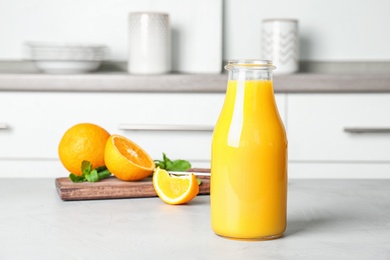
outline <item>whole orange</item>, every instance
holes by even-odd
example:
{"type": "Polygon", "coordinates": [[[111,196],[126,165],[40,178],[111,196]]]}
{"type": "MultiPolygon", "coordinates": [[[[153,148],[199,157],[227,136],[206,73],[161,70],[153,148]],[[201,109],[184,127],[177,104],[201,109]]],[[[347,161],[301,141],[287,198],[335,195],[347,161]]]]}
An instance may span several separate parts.
{"type": "Polygon", "coordinates": [[[81,175],[81,165],[83,160],[86,160],[92,163],[92,167],[94,168],[105,165],[104,156],[105,146],[110,134],[103,128],[97,125],[89,123],[80,123],[69,128],[64,134],[59,144],[58,149],[59,158],[63,165],[68,171],[77,175],[81,175]]]}

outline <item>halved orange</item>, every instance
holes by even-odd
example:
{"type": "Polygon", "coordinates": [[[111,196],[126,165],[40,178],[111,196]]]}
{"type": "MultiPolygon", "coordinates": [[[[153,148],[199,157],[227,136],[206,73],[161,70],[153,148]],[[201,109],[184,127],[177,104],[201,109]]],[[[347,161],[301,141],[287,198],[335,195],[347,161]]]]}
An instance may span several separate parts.
{"type": "Polygon", "coordinates": [[[196,178],[194,174],[179,176],[170,175],[167,171],[159,168],[154,171],[153,178],[153,185],[155,190],[157,194],[165,203],[170,204],[183,204],[188,202],[192,200],[199,192],[199,186],[196,178]]]}
{"type": "Polygon", "coordinates": [[[108,139],[106,144],[104,157],[106,166],[109,171],[115,176],[119,179],[126,181],[134,181],[142,179],[148,176],[152,173],[155,168],[155,164],[152,158],[138,145],[132,141],[123,136],[117,135],[111,135],[108,139]]]}

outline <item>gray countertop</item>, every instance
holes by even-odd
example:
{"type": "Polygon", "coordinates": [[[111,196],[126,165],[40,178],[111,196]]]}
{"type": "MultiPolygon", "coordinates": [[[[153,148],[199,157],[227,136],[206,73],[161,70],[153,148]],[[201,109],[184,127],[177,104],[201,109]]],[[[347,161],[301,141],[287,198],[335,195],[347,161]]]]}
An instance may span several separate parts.
{"type": "Polygon", "coordinates": [[[211,229],[209,218],[209,196],[198,196],[187,205],[175,206],[164,204],[159,198],[154,198],[67,202],[61,201],[56,191],[54,179],[0,179],[0,259],[238,259],[390,259],[390,180],[309,180],[293,179],[289,182],[288,205],[288,226],[284,237],[276,240],[251,242],[229,240],[216,236],[211,229]]]}
{"type": "MultiPolygon", "coordinates": [[[[168,92],[201,93],[224,93],[226,88],[227,74],[205,75],[170,74],[164,75],[144,76],[130,75],[126,73],[110,73],[96,73],[77,75],[51,75],[39,73],[0,73],[0,91],[52,91],[59,92],[63,91],[78,92],[168,92]]],[[[381,73],[377,74],[370,73],[368,74],[359,73],[351,74],[323,74],[299,73],[301,74],[283,75],[276,75],[274,78],[274,88],[276,93],[386,93],[390,92],[390,74],[381,73]]]]}

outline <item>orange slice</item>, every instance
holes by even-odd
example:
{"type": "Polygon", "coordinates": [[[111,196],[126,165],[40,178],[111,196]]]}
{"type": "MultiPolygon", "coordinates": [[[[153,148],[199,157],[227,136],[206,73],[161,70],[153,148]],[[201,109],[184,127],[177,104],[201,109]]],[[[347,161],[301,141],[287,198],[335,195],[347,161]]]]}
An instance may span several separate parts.
{"type": "Polygon", "coordinates": [[[155,164],[153,160],[142,148],[132,141],[122,136],[118,135],[111,135],[108,139],[106,144],[104,157],[106,166],[109,171],[115,176],[119,179],[126,181],[134,181],[142,179],[148,176],[152,173],[155,168],[155,164]]]}
{"type": "Polygon", "coordinates": [[[166,171],[162,169],[158,168],[154,171],[153,180],[153,185],[155,190],[157,194],[165,203],[170,204],[183,204],[188,202],[192,200],[198,194],[199,190],[199,186],[196,178],[194,174],[187,175],[183,176],[172,176],[166,171]]]}

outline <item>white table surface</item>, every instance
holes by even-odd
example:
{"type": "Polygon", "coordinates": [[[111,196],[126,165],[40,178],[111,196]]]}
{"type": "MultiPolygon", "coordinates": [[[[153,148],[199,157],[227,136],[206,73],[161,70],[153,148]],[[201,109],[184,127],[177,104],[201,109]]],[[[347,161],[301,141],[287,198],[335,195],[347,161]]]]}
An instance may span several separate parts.
{"type": "Polygon", "coordinates": [[[284,237],[276,240],[251,242],[230,240],[219,237],[211,231],[209,216],[209,196],[198,196],[187,205],[173,206],[165,204],[157,198],[64,202],[58,196],[53,179],[0,179],[0,259],[171,259],[390,259],[390,180],[290,180],[288,199],[288,227],[284,237]]]}

